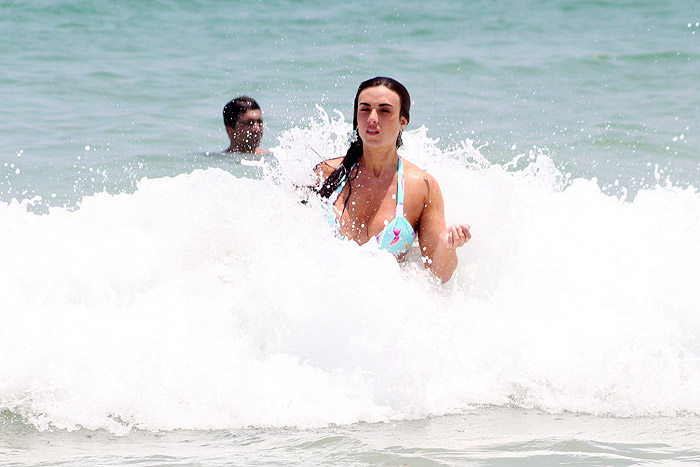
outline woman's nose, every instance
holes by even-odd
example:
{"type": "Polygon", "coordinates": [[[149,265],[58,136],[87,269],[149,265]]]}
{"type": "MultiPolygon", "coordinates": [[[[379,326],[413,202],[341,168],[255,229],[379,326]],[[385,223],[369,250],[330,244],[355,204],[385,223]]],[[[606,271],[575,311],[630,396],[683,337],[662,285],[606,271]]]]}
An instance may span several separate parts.
{"type": "Polygon", "coordinates": [[[376,110],[377,109],[372,109],[368,118],[369,121],[373,122],[377,122],[378,120],[378,114],[376,110]]]}

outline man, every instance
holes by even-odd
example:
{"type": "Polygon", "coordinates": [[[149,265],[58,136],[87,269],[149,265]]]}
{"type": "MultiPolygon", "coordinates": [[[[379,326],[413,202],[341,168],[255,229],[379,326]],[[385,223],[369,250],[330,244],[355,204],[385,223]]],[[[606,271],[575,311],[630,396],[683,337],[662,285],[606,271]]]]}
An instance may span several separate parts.
{"type": "Polygon", "coordinates": [[[260,107],[254,99],[246,96],[242,96],[234,99],[225,105],[223,112],[223,119],[230,142],[229,147],[222,152],[246,153],[251,154],[269,154],[269,152],[259,147],[263,134],[263,122],[260,107]]]}

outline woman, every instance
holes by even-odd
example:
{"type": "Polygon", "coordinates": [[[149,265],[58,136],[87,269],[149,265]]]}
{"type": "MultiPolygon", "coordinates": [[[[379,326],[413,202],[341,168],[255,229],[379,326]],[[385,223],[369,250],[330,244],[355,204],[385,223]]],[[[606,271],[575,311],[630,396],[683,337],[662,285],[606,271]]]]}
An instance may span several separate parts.
{"type": "Polygon", "coordinates": [[[389,250],[402,262],[417,233],[420,249],[426,265],[442,282],[450,280],[458,261],[455,250],[465,244],[471,237],[468,224],[445,226],[443,196],[437,182],[432,176],[398,155],[397,150],[402,144],[401,133],[410,120],[410,96],[405,87],[397,81],[386,77],[377,77],[361,83],[354,100],[353,139],[345,157],[328,160],[318,165],[315,169],[322,183],[317,192],[329,200],[331,222],[336,226],[336,234],[362,244],[375,238],[380,248],[389,250]]]}

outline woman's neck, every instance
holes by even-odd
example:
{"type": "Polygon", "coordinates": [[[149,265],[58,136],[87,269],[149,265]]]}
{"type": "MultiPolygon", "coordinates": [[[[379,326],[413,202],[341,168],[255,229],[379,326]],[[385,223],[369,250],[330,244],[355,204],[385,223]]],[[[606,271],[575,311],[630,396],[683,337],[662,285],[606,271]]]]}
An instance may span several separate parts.
{"type": "Polygon", "coordinates": [[[361,170],[371,171],[376,177],[380,176],[387,170],[397,171],[398,163],[398,154],[395,147],[385,148],[368,148],[363,148],[363,153],[359,161],[358,168],[361,170]]]}

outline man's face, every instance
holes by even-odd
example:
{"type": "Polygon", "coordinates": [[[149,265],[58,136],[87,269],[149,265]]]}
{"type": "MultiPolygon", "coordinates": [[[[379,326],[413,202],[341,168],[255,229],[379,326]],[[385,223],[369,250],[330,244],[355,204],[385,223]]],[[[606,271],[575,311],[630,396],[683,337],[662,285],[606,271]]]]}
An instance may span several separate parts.
{"type": "Polygon", "coordinates": [[[248,109],[244,114],[240,116],[236,123],[234,130],[234,136],[242,145],[247,146],[252,150],[259,146],[263,135],[263,122],[260,109],[248,109]]]}

